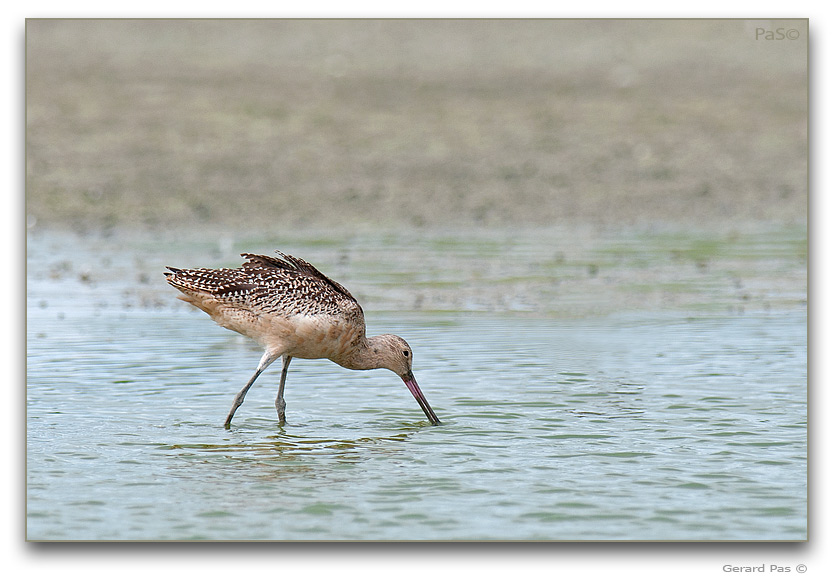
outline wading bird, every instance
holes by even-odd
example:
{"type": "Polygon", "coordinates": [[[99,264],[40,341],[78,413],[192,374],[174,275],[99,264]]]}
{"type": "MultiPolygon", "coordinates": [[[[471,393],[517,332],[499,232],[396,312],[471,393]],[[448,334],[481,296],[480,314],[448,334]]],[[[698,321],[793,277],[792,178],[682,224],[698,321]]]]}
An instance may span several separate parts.
{"type": "Polygon", "coordinates": [[[403,338],[390,334],[366,337],[363,309],[347,289],[323,274],[308,262],[277,251],[279,257],[251,254],[241,254],[247,261],[238,268],[210,269],[206,268],[182,269],[168,267],[167,282],[183,293],[178,297],[204,311],[219,325],[255,340],[266,349],[254,374],[244,388],[237,394],[225,422],[225,427],[229,428],[233,417],[249,389],[261,373],[279,357],[284,359],[275,405],[280,425],[285,423],[284,389],[289,365],[293,358],[315,359],[326,358],[348,369],[361,370],[385,368],[394,372],[403,380],[433,426],[440,422],[419,387],[412,373],[412,350],[403,338]]]}

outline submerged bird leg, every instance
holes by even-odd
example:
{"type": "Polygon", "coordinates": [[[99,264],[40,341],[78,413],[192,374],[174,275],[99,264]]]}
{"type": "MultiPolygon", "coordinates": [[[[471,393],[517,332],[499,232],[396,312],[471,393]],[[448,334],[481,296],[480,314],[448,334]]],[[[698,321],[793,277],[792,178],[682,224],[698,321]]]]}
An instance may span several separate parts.
{"type": "Polygon", "coordinates": [[[245,396],[249,389],[263,370],[258,368],[255,373],[244,388],[237,394],[223,426],[227,429],[229,429],[231,424],[232,419],[238,407],[240,407],[244,400],[245,396]]]}
{"type": "Polygon", "coordinates": [[[279,353],[277,353],[267,350],[262,357],[254,374],[246,385],[236,396],[231,409],[226,419],[224,426],[226,429],[230,428],[231,421],[237,409],[241,406],[248,391],[260,374],[273,362],[279,357],[279,353]]]}
{"type": "Polygon", "coordinates": [[[289,365],[293,357],[284,354],[283,359],[283,365],[279,387],[278,393],[275,401],[275,405],[277,412],[279,421],[279,425],[283,425],[285,422],[285,410],[286,406],[283,393],[289,365]]]}

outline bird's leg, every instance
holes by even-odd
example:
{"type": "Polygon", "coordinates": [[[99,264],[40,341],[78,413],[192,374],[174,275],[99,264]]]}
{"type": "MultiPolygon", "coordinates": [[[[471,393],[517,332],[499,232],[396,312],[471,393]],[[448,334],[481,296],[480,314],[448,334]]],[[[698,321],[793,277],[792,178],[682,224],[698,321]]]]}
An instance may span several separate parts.
{"type": "Polygon", "coordinates": [[[241,406],[248,391],[260,374],[273,362],[280,356],[280,354],[267,350],[262,357],[254,374],[246,385],[236,396],[231,409],[226,419],[224,426],[226,429],[230,428],[231,421],[237,409],[241,406]]]}
{"type": "Polygon", "coordinates": [[[285,422],[285,411],[286,405],[283,396],[284,388],[289,365],[293,357],[284,354],[283,359],[283,365],[279,387],[278,393],[275,401],[275,405],[277,412],[279,421],[279,425],[283,425],[285,422]]]}

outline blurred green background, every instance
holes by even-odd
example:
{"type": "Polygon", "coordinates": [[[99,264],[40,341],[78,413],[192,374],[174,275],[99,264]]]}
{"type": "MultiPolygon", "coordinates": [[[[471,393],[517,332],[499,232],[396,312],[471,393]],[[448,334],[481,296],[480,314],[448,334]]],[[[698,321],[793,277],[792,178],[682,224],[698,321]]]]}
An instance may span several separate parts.
{"type": "Polygon", "coordinates": [[[670,223],[698,227],[752,222],[804,226],[807,212],[807,21],[662,20],[33,20],[26,23],[26,210],[29,229],[55,226],[80,231],[222,227],[236,231],[289,231],[307,228],[384,229],[478,226],[616,225],[670,223]],[[781,28],[798,30],[798,40],[757,40],[755,30],[781,28]]]}

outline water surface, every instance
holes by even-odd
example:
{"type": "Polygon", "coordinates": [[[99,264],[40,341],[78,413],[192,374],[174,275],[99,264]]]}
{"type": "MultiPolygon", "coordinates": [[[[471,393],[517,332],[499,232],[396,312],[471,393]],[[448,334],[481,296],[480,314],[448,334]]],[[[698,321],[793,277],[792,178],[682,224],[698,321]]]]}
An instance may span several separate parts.
{"type": "MultiPolygon", "coordinates": [[[[415,376],[443,424],[432,427],[400,380],[389,371],[352,372],[325,361],[294,361],[286,388],[288,424],[278,427],[273,404],[280,368],[270,368],[251,390],[230,431],[221,426],[233,398],[255,369],[261,351],[244,339],[213,324],[202,312],[155,303],[137,304],[135,284],[85,273],[77,264],[60,269],[60,254],[44,267],[31,263],[50,248],[45,241],[30,240],[27,387],[27,535],[30,540],[797,540],[806,539],[806,317],[804,308],[652,310],[564,316],[534,316],[515,311],[366,310],[370,333],[394,332],[405,337],[415,350],[415,376]]],[[[368,284],[369,293],[385,294],[384,284],[368,284]]],[[[781,288],[783,297],[802,290],[781,288]]]]}

